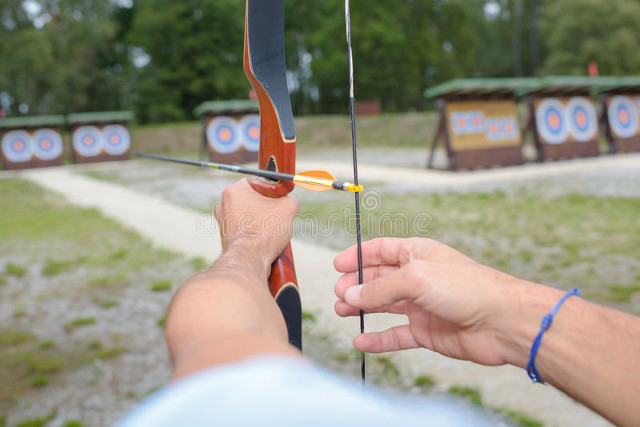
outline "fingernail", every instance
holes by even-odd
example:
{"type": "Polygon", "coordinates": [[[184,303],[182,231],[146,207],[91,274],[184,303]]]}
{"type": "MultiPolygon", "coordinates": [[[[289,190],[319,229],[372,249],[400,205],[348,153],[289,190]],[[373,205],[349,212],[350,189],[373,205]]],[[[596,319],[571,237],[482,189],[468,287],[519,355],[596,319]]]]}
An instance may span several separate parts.
{"type": "Polygon", "coordinates": [[[345,293],[345,299],[348,303],[353,304],[351,303],[356,303],[360,300],[360,296],[363,285],[357,285],[359,286],[354,286],[349,288],[345,293]]]}

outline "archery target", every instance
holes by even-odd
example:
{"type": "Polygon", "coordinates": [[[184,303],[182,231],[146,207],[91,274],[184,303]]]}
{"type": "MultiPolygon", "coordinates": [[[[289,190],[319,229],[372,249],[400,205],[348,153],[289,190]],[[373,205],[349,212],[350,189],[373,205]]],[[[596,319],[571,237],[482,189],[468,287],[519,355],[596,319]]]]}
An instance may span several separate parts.
{"type": "Polygon", "coordinates": [[[502,135],[503,138],[509,140],[517,139],[519,135],[519,129],[517,121],[514,117],[504,117],[500,119],[500,123],[502,135]]]}
{"type": "Polygon", "coordinates": [[[47,128],[43,128],[35,131],[32,137],[34,153],[37,158],[45,161],[57,159],[63,153],[63,143],[60,134],[55,130],[47,128]]]}
{"type": "Polygon", "coordinates": [[[33,151],[32,138],[30,134],[23,130],[13,130],[6,133],[2,138],[1,145],[2,153],[7,160],[14,163],[27,162],[31,160],[33,156],[33,151]]]}
{"type": "Polygon", "coordinates": [[[215,151],[221,154],[227,154],[235,152],[239,149],[243,142],[240,129],[236,121],[229,117],[220,116],[213,119],[207,127],[206,132],[208,143],[215,151]]]}
{"type": "Polygon", "coordinates": [[[458,111],[451,114],[451,122],[453,133],[460,135],[464,135],[469,133],[468,122],[468,113],[466,112],[458,111]]]}
{"type": "Polygon", "coordinates": [[[559,144],[565,142],[569,134],[569,127],[565,115],[565,108],[562,102],[554,98],[546,98],[541,101],[536,110],[536,123],[539,134],[548,144],[559,144]]]}
{"type": "Polygon", "coordinates": [[[611,99],[608,108],[608,117],[611,128],[616,135],[622,138],[629,138],[634,136],[638,131],[638,113],[636,105],[628,96],[616,96],[611,99]]]}
{"type": "Polygon", "coordinates": [[[596,111],[591,101],[584,97],[573,97],[568,102],[566,106],[566,111],[568,118],[568,124],[571,134],[576,141],[581,142],[585,142],[593,140],[596,136],[598,128],[596,111]]]}
{"type": "Polygon", "coordinates": [[[72,138],[72,143],[75,151],[83,157],[94,157],[100,154],[103,147],[102,133],[96,126],[80,126],[74,132],[72,138]]]}
{"type": "Polygon", "coordinates": [[[242,140],[245,147],[248,151],[255,152],[259,151],[260,141],[260,119],[259,115],[248,115],[243,117],[239,124],[239,126],[242,132],[242,140]]]}
{"type": "Polygon", "coordinates": [[[475,110],[468,113],[468,125],[469,133],[483,133],[485,128],[485,121],[484,112],[475,110]]]}
{"type": "Polygon", "coordinates": [[[491,118],[486,120],[485,135],[488,141],[497,141],[503,139],[503,136],[501,124],[501,119],[491,118]]]}
{"type": "Polygon", "coordinates": [[[116,124],[117,125],[107,125],[102,130],[104,151],[110,155],[118,155],[125,154],[130,147],[130,135],[128,131],[124,126],[116,124]]]}

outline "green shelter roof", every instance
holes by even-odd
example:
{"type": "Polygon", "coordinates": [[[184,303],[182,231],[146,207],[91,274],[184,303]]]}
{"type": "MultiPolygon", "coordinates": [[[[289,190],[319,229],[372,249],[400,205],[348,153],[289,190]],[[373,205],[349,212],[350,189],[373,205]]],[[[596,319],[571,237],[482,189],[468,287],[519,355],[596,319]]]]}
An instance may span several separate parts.
{"type": "Polygon", "coordinates": [[[596,87],[609,81],[609,77],[572,76],[571,76],[550,76],[546,77],[531,79],[517,91],[517,95],[521,96],[526,95],[536,95],[540,96],[547,95],[552,95],[556,96],[566,94],[576,94],[581,93],[588,95],[596,87]]]}
{"type": "Polygon", "coordinates": [[[513,96],[517,90],[527,83],[531,79],[525,78],[483,78],[481,79],[455,79],[430,88],[424,91],[424,96],[428,98],[441,97],[455,97],[459,96],[474,97],[479,97],[499,95],[513,96]]]}
{"type": "Polygon", "coordinates": [[[127,122],[132,121],[135,115],[132,111],[111,111],[109,112],[99,112],[79,113],[69,114],[66,121],[70,124],[100,123],[108,123],[127,122]]]}
{"type": "Polygon", "coordinates": [[[602,78],[603,80],[593,91],[594,94],[609,92],[624,93],[635,93],[640,92],[640,76],[626,76],[624,77],[614,77],[602,78]]]}
{"type": "Polygon", "coordinates": [[[259,109],[258,101],[252,100],[228,100],[224,101],[211,101],[205,102],[199,105],[193,110],[193,114],[198,117],[199,117],[207,113],[224,114],[258,113],[259,109]]]}
{"type": "Polygon", "coordinates": [[[65,117],[61,115],[49,115],[45,116],[33,116],[11,117],[0,119],[0,129],[5,128],[28,128],[48,126],[59,126],[65,123],[65,117]]]}

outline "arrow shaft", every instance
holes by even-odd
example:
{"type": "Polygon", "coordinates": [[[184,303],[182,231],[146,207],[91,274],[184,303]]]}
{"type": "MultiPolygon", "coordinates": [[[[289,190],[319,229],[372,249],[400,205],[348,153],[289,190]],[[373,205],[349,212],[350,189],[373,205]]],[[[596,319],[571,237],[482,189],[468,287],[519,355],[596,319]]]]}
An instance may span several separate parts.
{"type": "Polygon", "coordinates": [[[178,163],[232,172],[249,175],[252,175],[274,180],[275,181],[283,180],[288,181],[295,181],[295,175],[282,173],[271,171],[250,168],[234,165],[186,159],[140,152],[132,152],[133,156],[178,163]]]}
{"type": "MultiPolygon", "coordinates": [[[[249,168],[241,166],[187,159],[140,152],[132,152],[133,156],[146,158],[183,164],[226,171],[248,175],[258,176],[275,181],[288,181],[300,184],[309,184],[313,186],[323,187],[328,190],[332,188],[337,190],[357,192],[362,190],[362,186],[355,186],[349,182],[337,181],[330,179],[298,174],[290,174],[258,169],[249,168]]],[[[313,191],[323,191],[316,187],[313,191]]],[[[305,188],[309,189],[309,185],[305,188]]]]}

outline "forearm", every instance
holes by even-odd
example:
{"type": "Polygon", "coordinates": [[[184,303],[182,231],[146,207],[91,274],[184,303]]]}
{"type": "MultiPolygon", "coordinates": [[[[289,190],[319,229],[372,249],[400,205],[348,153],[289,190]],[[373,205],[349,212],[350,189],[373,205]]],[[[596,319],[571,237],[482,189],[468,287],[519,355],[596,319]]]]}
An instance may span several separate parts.
{"type": "Polygon", "coordinates": [[[214,364],[230,362],[260,352],[291,352],[288,342],[286,327],[280,311],[267,289],[268,261],[261,259],[258,252],[241,245],[229,247],[207,272],[194,276],[183,285],[172,301],[166,322],[166,339],[175,368],[174,378],[214,364]]]}
{"type": "MultiPolygon", "coordinates": [[[[535,363],[542,380],[553,385],[619,425],[640,425],[640,413],[635,408],[640,399],[640,320],[632,316],[593,304],[581,298],[571,297],[565,301],[554,318],[551,327],[544,333],[535,363]]],[[[511,322],[503,318],[503,324],[509,328],[505,335],[510,342],[511,350],[506,358],[513,364],[525,369],[533,341],[540,330],[542,320],[564,293],[544,286],[524,285],[520,291],[520,296],[510,310],[511,322]]]]}

